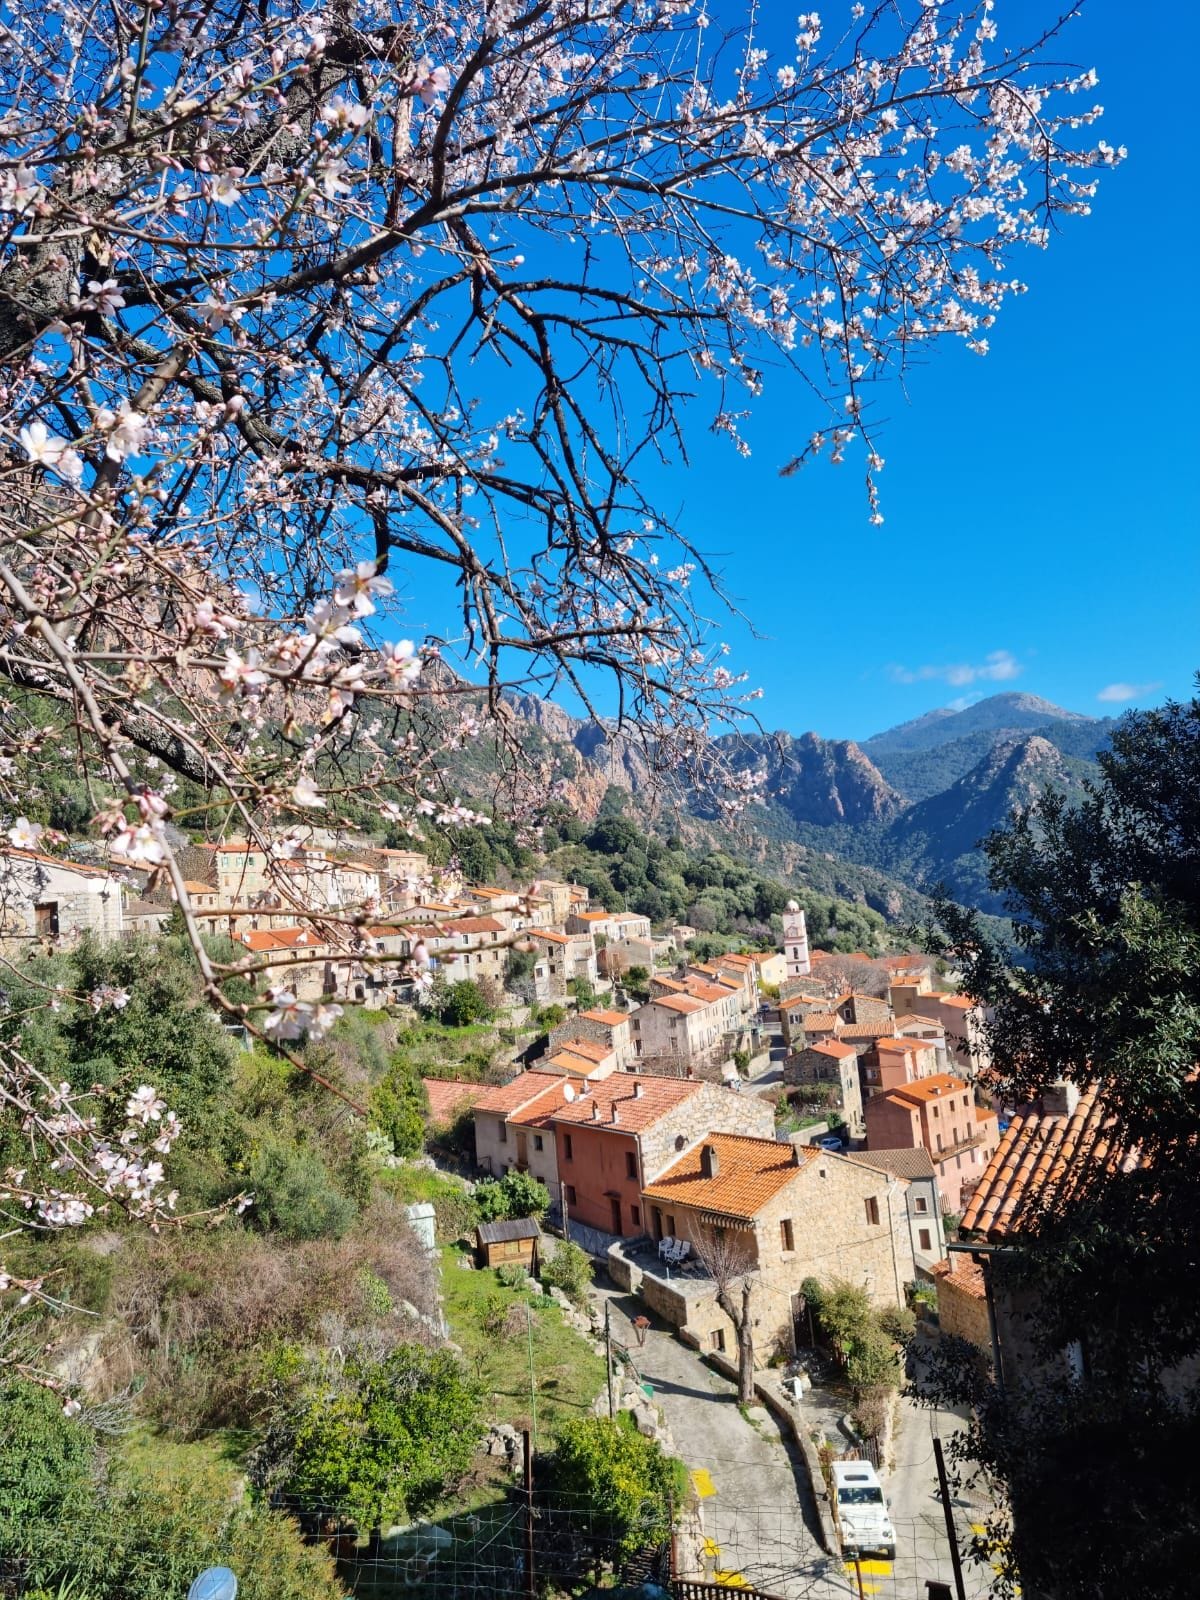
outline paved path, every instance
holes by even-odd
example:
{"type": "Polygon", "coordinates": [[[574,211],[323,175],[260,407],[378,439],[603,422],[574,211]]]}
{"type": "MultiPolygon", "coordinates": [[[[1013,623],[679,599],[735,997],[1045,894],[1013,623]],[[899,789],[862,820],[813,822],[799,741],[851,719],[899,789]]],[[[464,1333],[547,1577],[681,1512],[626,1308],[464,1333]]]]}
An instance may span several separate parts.
{"type": "Polygon", "coordinates": [[[786,1600],[814,1597],[818,1600],[843,1600],[850,1590],[840,1563],[824,1553],[819,1542],[815,1507],[805,1471],[792,1442],[786,1441],[771,1414],[756,1406],[746,1417],[736,1403],[736,1387],[703,1363],[698,1355],[662,1328],[651,1328],[641,1348],[628,1318],[645,1312],[641,1302],[610,1288],[597,1288],[597,1298],[611,1303],[613,1340],[626,1347],[642,1380],[654,1386],[654,1401],[662,1409],[702,1503],[706,1538],[703,1562],[706,1574],[737,1587],[751,1585],[786,1600]]]}

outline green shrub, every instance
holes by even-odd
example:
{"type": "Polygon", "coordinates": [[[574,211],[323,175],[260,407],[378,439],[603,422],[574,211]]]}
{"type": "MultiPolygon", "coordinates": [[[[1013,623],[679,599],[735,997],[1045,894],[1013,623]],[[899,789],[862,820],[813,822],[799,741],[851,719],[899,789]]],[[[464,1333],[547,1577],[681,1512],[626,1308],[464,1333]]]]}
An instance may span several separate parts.
{"type": "Polygon", "coordinates": [[[907,1307],[890,1306],[882,1309],[878,1314],[879,1325],[885,1334],[897,1344],[906,1345],[914,1336],[916,1329],[916,1318],[914,1312],[907,1307]]]}
{"type": "Polygon", "coordinates": [[[558,1288],[577,1304],[586,1303],[588,1290],[592,1281],[592,1267],[590,1258],[585,1250],[572,1241],[558,1242],[553,1254],[544,1259],[540,1268],[540,1278],[544,1285],[558,1288]]]}
{"type": "Polygon", "coordinates": [[[561,1428],[550,1480],[556,1493],[577,1509],[574,1526],[590,1534],[589,1542],[625,1556],[646,1545],[660,1543],[669,1536],[673,1501],[681,1503],[687,1480],[682,1462],[666,1455],[657,1443],[639,1434],[630,1415],[623,1413],[614,1419],[591,1417],[569,1421],[561,1428]]]}
{"type": "Polygon", "coordinates": [[[534,1216],[540,1218],[549,1210],[550,1198],[545,1185],[528,1174],[512,1169],[499,1180],[485,1179],[478,1184],[475,1191],[475,1200],[480,1220],[485,1222],[534,1216]]]}
{"type": "Polygon", "coordinates": [[[529,1279],[529,1273],[525,1267],[517,1263],[506,1263],[499,1266],[496,1270],[497,1279],[503,1287],[510,1289],[521,1289],[527,1286],[529,1279]]]}
{"type": "Polygon", "coordinates": [[[272,1140],[263,1145],[252,1164],[250,1177],[254,1196],[254,1212],[261,1226],[293,1240],[342,1237],[353,1221],[357,1210],[354,1202],[334,1188],[325,1165],[315,1152],[294,1148],[272,1140]]]}
{"type": "Polygon", "coordinates": [[[63,1415],[62,1402],[42,1386],[18,1379],[0,1388],[0,1569],[22,1554],[39,1530],[70,1521],[90,1497],[94,1447],[93,1436],[82,1426],[63,1415]]]}
{"type": "Polygon", "coordinates": [[[456,1356],[445,1350],[432,1351],[420,1346],[400,1346],[381,1360],[353,1352],[342,1362],[329,1361],[316,1371],[297,1402],[277,1415],[265,1443],[252,1455],[251,1478],[264,1490],[278,1490],[296,1506],[314,1511],[335,1508],[366,1532],[425,1512],[467,1473],[481,1429],[480,1391],[456,1356]]]}
{"type": "Polygon", "coordinates": [[[372,1126],[389,1138],[395,1154],[410,1157],[420,1153],[424,1144],[426,1122],[429,1112],[428,1097],[417,1069],[406,1056],[400,1054],[395,1057],[384,1078],[370,1092],[370,1117],[372,1126]]]}

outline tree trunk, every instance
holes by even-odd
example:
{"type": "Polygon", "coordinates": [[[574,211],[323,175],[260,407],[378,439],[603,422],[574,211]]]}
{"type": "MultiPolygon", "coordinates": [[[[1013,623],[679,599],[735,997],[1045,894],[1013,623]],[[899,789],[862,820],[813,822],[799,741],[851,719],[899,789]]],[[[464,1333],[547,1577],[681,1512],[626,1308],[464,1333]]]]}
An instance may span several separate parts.
{"type": "Polygon", "coordinates": [[[752,1280],[747,1276],[742,1279],[740,1308],[725,1285],[718,1288],[717,1303],[734,1325],[737,1339],[739,1403],[750,1404],[755,1400],[754,1379],[755,1366],[753,1328],[751,1313],[752,1280]]]}
{"type": "Polygon", "coordinates": [[[755,1398],[754,1379],[755,1358],[752,1319],[750,1313],[752,1285],[748,1277],[743,1281],[742,1292],[741,1317],[737,1325],[739,1364],[739,1403],[752,1404],[755,1398]]]}

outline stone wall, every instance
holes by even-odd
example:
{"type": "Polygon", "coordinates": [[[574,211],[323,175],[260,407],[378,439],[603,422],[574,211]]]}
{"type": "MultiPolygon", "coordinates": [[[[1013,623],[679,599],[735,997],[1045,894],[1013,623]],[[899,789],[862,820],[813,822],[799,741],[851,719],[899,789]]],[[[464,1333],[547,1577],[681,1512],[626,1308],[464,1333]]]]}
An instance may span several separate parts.
{"type": "Polygon", "coordinates": [[[686,1149],[694,1145],[708,1133],[721,1132],[763,1138],[774,1138],[774,1113],[772,1107],[755,1095],[745,1094],[706,1082],[698,1085],[692,1094],[645,1130],[640,1137],[643,1182],[650,1183],[686,1149]]]}
{"type": "Polygon", "coordinates": [[[990,1361],[992,1352],[991,1334],[982,1271],[974,1262],[965,1261],[956,1253],[945,1263],[939,1263],[932,1271],[937,1284],[939,1325],[943,1334],[955,1336],[966,1340],[980,1350],[990,1361]]]}

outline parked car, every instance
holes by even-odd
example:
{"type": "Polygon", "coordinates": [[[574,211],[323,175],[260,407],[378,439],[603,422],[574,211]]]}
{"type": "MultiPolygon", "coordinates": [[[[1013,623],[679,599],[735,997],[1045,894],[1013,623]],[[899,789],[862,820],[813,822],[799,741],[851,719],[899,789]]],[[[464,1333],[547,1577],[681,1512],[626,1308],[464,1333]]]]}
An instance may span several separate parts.
{"type": "Polygon", "coordinates": [[[815,1142],[818,1148],[837,1153],[843,1152],[846,1147],[846,1143],[840,1136],[828,1134],[818,1138],[815,1142]]]}
{"type": "Polygon", "coordinates": [[[896,1537],[876,1469],[867,1461],[851,1460],[832,1462],[837,1520],[844,1558],[852,1560],[869,1553],[876,1553],[888,1560],[895,1560],[896,1537]]]}

